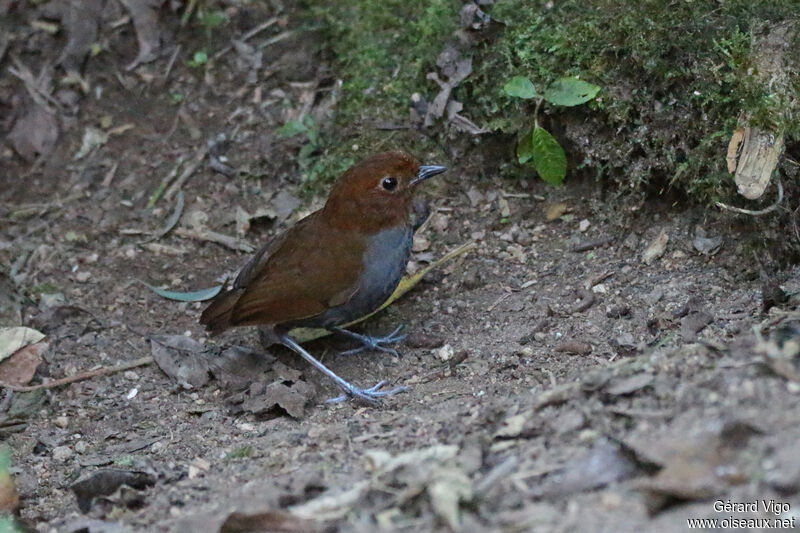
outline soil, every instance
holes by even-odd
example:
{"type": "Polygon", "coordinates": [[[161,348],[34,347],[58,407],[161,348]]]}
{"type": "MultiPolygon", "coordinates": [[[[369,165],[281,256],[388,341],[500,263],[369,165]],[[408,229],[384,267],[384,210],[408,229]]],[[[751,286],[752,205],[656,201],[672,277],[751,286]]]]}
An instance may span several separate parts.
{"type": "MultiPolygon", "coordinates": [[[[508,181],[490,176],[495,165],[455,144],[452,150],[418,155],[427,162],[447,164],[452,169],[427,190],[434,215],[422,229],[411,270],[471,240],[478,248],[430,273],[410,293],[364,324],[362,331],[381,335],[404,323],[410,336],[398,346],[400,357],[378,352],[336,355],[352,345],[346,340],[324,338],[305,345],[341,376],[366,387],[382,379],[410,389],[375,406],[323,403],[338,391],[302,361],[276,346],[265,350],[277,359],[250,380],[261,383],[282,364],[281,384],[311,384],[301,409],[251,408],[265,387],[227,386],[217,378],[190,389],[151,364],[33,393],[5,393],[4,408],[31,400],[20,425],[4,427],[3,437],[13,450],[12,471],[21,499],[19,521],[39,531],[376,531],[684,531],[691,518],[755,517],[794,520],[800,510],[799,385],[794,367],[799,331],[794,293],[800,292],[800,270],[772,272],[770,258],[753,254],[747,218],[652,199],[642,203],[608,198],[596,183],[572,183],[556,189],[537,181],[508,181]],[[110,469],[129,480],[105,494],[90,482],[88,507],[79,509],[74,483],[110,469]],[[757,502],[757,512],[716,511],[717,502],[757,502]],[[669,239],[647,264],[643,255],[665,235],[669,239]],[[775,513],[764,507],[771,500],[788,506],[775,513]]],[[[235,238],[258,246],[322,203],[324,196],[304,197],[297,161],[298,138],[278,139],[274,130],[312,101],[314,109],[325,104],[325,92],[316,94],[316,49],[297,34],[268,47],[267,74],[256,86],[245,83],[248,71],[235,51],[204,73],[178,60],[164,81],[170,54],[129,72],[120,69],[135,56],[135,39],[130,26],[113,35],[112,51],[87,64],[84,77],[103,92],[83,96],[74,116],[61,115],[62,132],[54,153],[32,165],[8,149],[2,155],[0,253],[23,295],[22,323],[47,334],[48,347],[33,383],[150,356],[155,335],[184,335],[209,346],[246,346],[262,352],[256,331],[240,330],[209,340],[197,320],[204,304],[164,300],[136,280],[185,291],[212,286],[244,264],[249,254],[181,234],[202,211],[209,229],[234,237],[237,205],[251,214],[266,206],[275,211],[235,238]],[[186,207],[177,228],[147,244],[149,233],[164,227],[175,207],[175,195],[146,210],[148,199],[182,156],[188,159],[224,132],[224,163],[238,171],[232,178],[212,170],[206,157],[182,187],[186,207]],[[76,160],[85,131],[107,114],[116,125],[133,125],[76,160]],[[184,94],[181,104],[168,95],[184,94]]],[[[299,24],[289,15],[264,39],[299,24]]],[[[25,89],[5,81],[4,94],[25,89]]],[[[19,50],[21,61],[33,61],[30,51],[19,50]]]]}

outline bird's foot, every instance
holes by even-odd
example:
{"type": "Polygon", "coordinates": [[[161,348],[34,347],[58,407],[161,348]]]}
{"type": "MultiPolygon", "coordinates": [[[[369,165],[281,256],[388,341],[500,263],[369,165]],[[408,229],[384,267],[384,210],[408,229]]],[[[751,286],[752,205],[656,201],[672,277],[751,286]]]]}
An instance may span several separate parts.
{"type": "Polygon", "coordinates": [[[340,403],[350,398],[363,401],[370,404],[377,404],[385,397],[391,396],[408,390],[407,386],[400,386],[390,390],[380,390],[387,382],[384,379],[373,387],[366,389],[360,389],[346,382],[347,387],[343,387],[344,394],[326,401],[329,404],[340,403]]]}
{"type": "Polygon", "coordinates": [[[357,333],[341,328],[336,328],[333,330],[361,342],[362,346],[353,349],[340,352],[340,355],[353,355],[367,350],[372,349],[391,354],[399,359],[399,354],[396,349],[384,345],[400,342],[406,338],[407,334],[401,332],[405,326],[401,325],[391,333],[382,337],[370,336],[357,333]]]}

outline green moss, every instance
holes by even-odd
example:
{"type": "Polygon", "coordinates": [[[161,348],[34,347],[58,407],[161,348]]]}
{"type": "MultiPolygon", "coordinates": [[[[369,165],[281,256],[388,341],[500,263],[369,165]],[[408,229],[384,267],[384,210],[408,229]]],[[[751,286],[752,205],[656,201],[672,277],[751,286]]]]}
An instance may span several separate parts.
{"type": "MultiPolygon", "coordinates": [[[[489,8],[491,16],[505,25],[496,36],[465,49],[473,55],[473,73],[454,93],[474,122],[503,133],[516,133],[531,127],[533,105],[502,95],[502,84],[515,75],[527,76],[540,91],[559,76],[576,76],[604,87],[597,99],[587,105],[568,109],[545,106],[543,119],[573,159],[571,171],[617,180],[627,191],[643,185],[674,187],[702,200],[734,192],[725,164],[726,145],[739,117],[745,112],[750,122],[798,138],[800,75],[792,67],[789,94],[776,94],[758,77],[750,57],[754,31],[798,15],[798,0],[698,0],[674,2],[642,0],[634,6],[626,0],[499,0],[489,8]]],[[[409,134],[394,136],[364,125],[383,120],[406,121],[410,96],[417,91],[432,100],[438,87],[424,76],[434,68],[435,59],[459,28],[459,0],[406,1],[345,0],[307,6],[316,23],[323,23],[325,40],[343,87],[332,130],[322,136],[330,140],[309,176],[312,182],[341,169],[343,161],[358,159],[350,144],[359,144],[363,153],[402,142],[422,151],[434,149],[436,141],[409,134]]]]}

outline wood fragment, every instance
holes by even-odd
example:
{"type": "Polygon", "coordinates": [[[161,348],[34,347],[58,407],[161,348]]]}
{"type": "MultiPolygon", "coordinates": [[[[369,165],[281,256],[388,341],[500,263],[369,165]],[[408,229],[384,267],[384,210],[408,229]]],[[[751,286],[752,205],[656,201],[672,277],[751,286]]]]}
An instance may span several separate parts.
{"type": "Polygon", "coordinates": [[[153,362],[152,356],[147,356],[133,361],[112,367],[103,367],[71,376],[54,380],[49,382],[35,385],[21,386],[17,386],[4,383],[0,383],[0,388],[4,388],[16,392],[28,392],[37,390],[54,388],[84,380],[128,370],[137,367],[147,365],[153,362]]]}
{"type": "Polygon", "coordinates": [[[607,236],[601,238],[581,243],[573,247],[570,251],[575,253],[588,251],[597,248],[610,244],[615,240],[615,236],[607,236]]]}
{"type": "Polygon", "coordinates": [[[581,300],[570,310],[570,314],[582,312],[588,310],[596,301],[596,297],[592,291],[586,288],[581,288],[578,292],[581,298],[581,300]]]}
{"type": "Polygon", "coordinates": [[[193,159],[189,163],[177,179],[167,190],[165,194],[165,199],[169,200],[177,193],[194,173],[206,157],[210,148],[205,143],[196,153],[193,159]]]}
{"type": "Polygon", "coordinates": [[[234,237],[205,229],[176,228],[175,234],[182,237],[203,241],[212,242],[216,243],[236,251],[241,251],[247,253],[253,252],[255,248],[245,241],[240,240],[234,237]]]}
{"type": "Polygon", "coordinates": [[[778,193],[778,198],[774,203],[766,208],[759,210],[749,210],[728,205],[718,201],[714,203],[718,207],[725,210],[741,214],[753,216],[762,216],[776,210],[780,205],[782,203],[784,192],[782,184],[780,180],[777,181],[778,193]]]}

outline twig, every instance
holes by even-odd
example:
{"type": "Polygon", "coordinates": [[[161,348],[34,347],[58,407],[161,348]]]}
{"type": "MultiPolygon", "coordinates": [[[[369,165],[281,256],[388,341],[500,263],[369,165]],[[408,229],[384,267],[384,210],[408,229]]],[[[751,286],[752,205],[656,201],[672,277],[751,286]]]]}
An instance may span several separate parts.
{"type": "Polygon", "coordinates": [[[178,44],[175,49],[169,61],[165,72],[161,81],[165,84],[168,79],[176,59],[181,50],[182,46],[181,44],[178,44]]]}
{"type": "Polygon", "coordinates": [[[570,252],[583,252],[587,251],[604,246],[611,243],[616,239],[612,236],[605,237],[581,243],[571,248],[570,252]]]}
{"type": "Polygon", "coordinates": [[[258,45],[258,49],[260,50],[285,39],[289,37],[294,34],[294,30],[289,30],[281,33],[263,42],[258,45]]]}
{"type": "MultiPolygon", "coordinates": [[[[278,19],[277,17],[273,17],[243,35],[238,41],[244,42],[261,32],[277,23],[278,19]]],[[[233,49],[235,45],[231,44],[223,48],[212,56],[212,61],[215,61],[233,49]]]]}
{"type": "Polygon", "coordinates": [[[475,484],[473,492],[479,496],[486,493],[491,488],[503,479],[509,476],[516,471],[519,463],[519,460],[517,456],[511,456],[491,469],[486,475],[485,477],[475,484]]]}
{"type": "Polygon", "coordinates": [[[36,385],[26,386],[22,386],[12,385],[0,382],[0,387],[17,392],[28,392],[43,389],[48,389],[57,387],[92,378],[111,374],[137,367],[147,365],[154,361],[153,356],[147,356],[142,358],[126,363],[112,367],[105,367],[81,373],[71,376],[36,385]]]}
{"type": "Polygon", "coordinates": [[[570,311],[571,314],[585,311],[589,309],[595,302],[596,298],[593,292],[588,289],[582,288],[577,292],[581,297],[581,299],[570,311]]]}
{"type": "Polygon", "coordinates": [[[204,241],[213,242],[237,251],[241,251],[246,253],[250,253],[254,251],[254,247],[245,241],[230,236],[206,229],[201,229],[177,228],[174,234],[183,237],[204,241]]]}
{"type": "Polygon", "coordinates": [[[189,163],[181,174],[177,179],[167,190],[165,194],[165,199],[171,199],[171,197],[181,189],[184,184],[191,176],[201,164],[207,155],[209,150],[208,144],[204,144],[197,152],[193,160],[189,162],[189,163]]]}
{"type": "Polygon", "coordinates": [[[589,278],[587,280],[584,287],[588,290],[603,282],[614,274],[614,270],[610,270],[603,273],[592,276],[589,278]]]}
{"type": "Polygon", "coordinates": [[[9,66],[8,71],[13,75],[21,80],[25,86],[29,94],[34,101],[42,107],[52,113],[53,111],[47,104],[48,102],[54,106],[58,111],[63,109],[62,104],[51,95],[46,92],[39,85],[34,77],[32,72],[14,55],[10,55],[11,58],[18,70],[9,66]]]}
{"type": "Polygon", "coordinates": [[[501,303],[506,299],[511,296],[512,292],[506,292],[498,298],[487,308],[487,312],[491,312],[501,303]]]}
{"type": "Polygon", "coordinates": [[[178,222],[182,214],[184,207],[184,195],[182,191],[179,191],[177,196],[176,205],[173,211],[163,227],[157,232],[153,233],[151,237],[139,243],[140,245],[159,240],[171,231],[178,222]]]}
{"type": "Polygon", "coordinates": [[[715,205],[722,209],[745,215],[756,216],[761,216],[769,213],[777,209],[783,200],[784,191],[780,179],[777,180],[778,192],[778,197],[775,203],[761,210],[749,210],[727,205],[721,202],[715,202],[715,205]]]}

